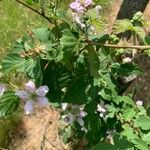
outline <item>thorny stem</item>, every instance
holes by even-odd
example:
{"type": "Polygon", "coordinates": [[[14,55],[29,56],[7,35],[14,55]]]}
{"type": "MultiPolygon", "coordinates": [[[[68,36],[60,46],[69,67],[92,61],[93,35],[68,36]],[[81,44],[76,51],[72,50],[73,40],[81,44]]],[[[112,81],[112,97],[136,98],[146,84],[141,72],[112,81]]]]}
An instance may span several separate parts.
{"type": "Polygon", "coordinates": [[[33,8],[19,0],[17,0],[15,1],[22,5],[26,7],[39,15],[45,19],[49,22],[52,23],[52,20],[44,14],[33,8]]]}
{"type": "Polygon", "coordinates": [[[94,45],[98,45],[103,47],[114,48],[122,48],[126,49],[129,48],[133,49],[146,50],[150,50],[150,46],[148,45],[144,46],[136,45],[124,45],[110,44],[105,44],[101,43],[89,42],[89,44],[94,45]]]}

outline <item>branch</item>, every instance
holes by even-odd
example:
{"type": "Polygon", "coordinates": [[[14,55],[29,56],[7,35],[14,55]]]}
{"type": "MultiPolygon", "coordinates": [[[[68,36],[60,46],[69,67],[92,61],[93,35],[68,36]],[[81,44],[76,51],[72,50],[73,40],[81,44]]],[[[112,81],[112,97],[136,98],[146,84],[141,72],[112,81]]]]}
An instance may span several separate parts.
{"type": "Polygon", "coordinates": [[[39,15],[45,19],[49,22],[52,23],[52,21],[49,17],[45,16],[46,15],[33,8],[19,0],[17,0],[15,1],[22,5],[26,7],[39,15]]]}
{"type": "Polygon", "coordinates": [[[150,50],[150,46],[148,45],[144,46],[134,45],[123,45],[111,44],[107,44],[95,43],[90,41],[89,44],[103,46],[101,47],[115,48],[122,48],[126,49],[129,48],[133,49],[146,50],[150,50]]]}

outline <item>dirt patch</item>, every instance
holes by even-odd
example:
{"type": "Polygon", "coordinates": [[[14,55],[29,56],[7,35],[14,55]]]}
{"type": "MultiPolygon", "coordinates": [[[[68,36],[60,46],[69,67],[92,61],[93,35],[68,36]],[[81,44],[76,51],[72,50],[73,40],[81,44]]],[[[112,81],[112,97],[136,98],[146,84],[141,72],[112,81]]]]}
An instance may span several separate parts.
{"type": "Polygon", "coordinates": [[[24,115],[20,124],[15,133],[11,138],[12,139],[11,143],[9,147],[9,150],[64,150],[68,149],[61,141],[58,134],[59,123],[59,113],[55,110],[51,108],[41,109],[43,108],[36,108],[35,112],[33,114],[29,115],[24,115]]]}
{"type": "MultiPolygon", "coordinates": [[[[150,21],[150,0],[149,3],[148,3],[146,8],[145,9],[143,15],[144,13],[144,18],[148,21],[150,21]]],[[[147,33],[150,33],[150,26],[147,26],[145,29],[147,33]]]]}

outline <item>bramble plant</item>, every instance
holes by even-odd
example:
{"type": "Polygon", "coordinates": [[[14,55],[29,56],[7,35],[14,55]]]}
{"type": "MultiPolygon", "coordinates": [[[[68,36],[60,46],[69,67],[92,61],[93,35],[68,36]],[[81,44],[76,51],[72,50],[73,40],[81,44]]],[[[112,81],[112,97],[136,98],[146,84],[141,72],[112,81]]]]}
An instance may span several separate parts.
{"type": "Polygon", "coordinates": [[[109,149],[116,150],[118,149],[123,150],[127,149],[132,150],[136,149],[147,150],[150,148],[150,119],[143,105],[143,100],[133,100],[133,93],[129,94],[125,92],[131,81],[141,74],[141,70],[134,62],[133,56],[126,57],[127,52],[129,53],[134,49],[139,49],[144,53],[149,53],[150,46],[131,45],[120,45],[121,38],[116,35],[130,30],[136,41],[140,38],[141,43],[146,44],[150,44],[150,38],[147,37],[143,29],[144,20],[142,14],[138,12],[131,20],[123,20],[117,21],[112,34],[103,34],[106,23],[101,15],[101,11],[102,7],[93,3],[92,0],[76,0],[70,4],[68,10],[63,10],[58,7],[58,0],[49,3],[49,9],[52,26],[49,28],[40,28],[29,31],[23,38],[16,41],[12,53],[6,55],[2,62],[2,72],[5,79],[1,80],[0,91],[0,117],[10,115],[19,108],[20,104],[24,106],[26,114],[31,114],[34,110],[34,105],[46,106],[55,104],[62,109],[60,118],[65,124],[61,137],[65,143],[72,142],[79,139],[87,141],[89,150],[109,149]],[[24,83],[20,83],[22,78],[27,82],[24,87],[24,83]],[[17,77],[14,82],[10,81],[12,77],[17,77]]]}

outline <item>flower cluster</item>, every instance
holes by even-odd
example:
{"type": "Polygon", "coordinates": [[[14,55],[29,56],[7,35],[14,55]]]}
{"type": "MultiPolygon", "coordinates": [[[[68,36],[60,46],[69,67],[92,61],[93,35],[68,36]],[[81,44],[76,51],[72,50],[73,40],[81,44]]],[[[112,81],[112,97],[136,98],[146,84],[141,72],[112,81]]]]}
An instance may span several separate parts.
{"type": "Polygon", "coordinates": [[[92,4],[92,0],[76,0],[70,4],[70,8],[74,11],[79,13],[83,13],[86,9],[86,8],[92,4]]]}
{"type": "Polygon", "coordinates": [[[92,3],[92,0],[77,0],[75,1],[70,4],[71,11],[72,10],[73,11],[72,15],[75,21],[81,28],[85,28],[85,24],[81,21],[81,18],[83,14],[92,3]]]}
{"type": "Polygon", "coordinates": [[[62,119],[68,124],[72,124],[72,123],[76,122],[81,126],[81,130],[85,132],[87,132],[87,130],[84,125],[84,121],[83,119],[87,114],[88,113],[84,111],[84,106],[82,105],[75,105],[66,103],[62,103],[62,110],[66,111],[66,114],[64,115],[62,115],[62,119]]]}
{"type": "Polygon", "coordinates": [[[100,117],[105,118],[103,117],[107,117],[106,114],[107,114],[107,110],[105,106],[104,102],[99,102],[101,103],[97,105],[97,112],[98,112],[100,117]]]}
{"type": "Polygon", "coordinates": [[[49,89],[47,86],[41,86],[38,88],[36,88],[34,82],[30,81],[25,85],[25,90],[17,90],[15,94],[25,102],[25,106],[24,107],[26,114],[30,114],[33,110],[35,105],[37,104],[41,106],[48,106],[49,104],[48,99],[44,96],[48,93],[49,89]]]}

